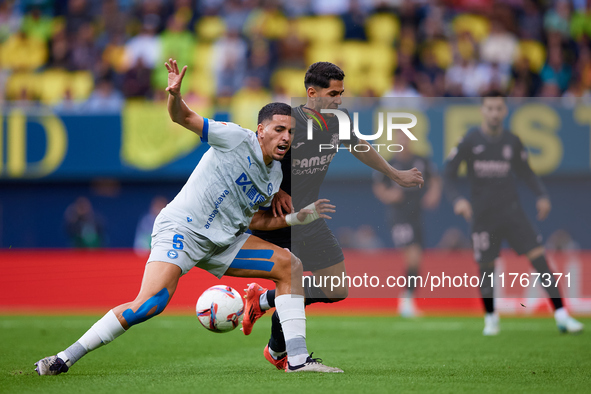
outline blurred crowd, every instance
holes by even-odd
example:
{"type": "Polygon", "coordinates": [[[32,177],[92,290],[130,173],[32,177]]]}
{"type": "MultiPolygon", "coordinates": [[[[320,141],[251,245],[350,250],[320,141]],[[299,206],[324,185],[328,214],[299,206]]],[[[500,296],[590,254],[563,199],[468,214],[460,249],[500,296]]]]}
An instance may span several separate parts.
{"type": "Polygon", "coordinates": [[[340,64],[346,73],[346,95],[368,96],[439,97],[477,96],[494,87],[516,97],[588,97],[591,89],[591,0],[223,0],[2,0],[0,4],[0,99],[27,105],[46,104],[64,111],[119,111],[127,99],[164,100],[168,74],[163,64],[171,56],[189,68],[184,86],[185,100],[206,113],[213,108],[227,107],[238,122],[271,100],[290,102],[290,97],[304,97],[303,76],[308,65],[320,59],[340,64]]]}

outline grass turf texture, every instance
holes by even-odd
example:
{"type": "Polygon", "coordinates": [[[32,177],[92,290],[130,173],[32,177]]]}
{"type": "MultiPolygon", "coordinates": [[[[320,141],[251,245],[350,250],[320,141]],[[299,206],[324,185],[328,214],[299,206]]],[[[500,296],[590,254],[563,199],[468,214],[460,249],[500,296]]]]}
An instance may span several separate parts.
{"type": "MultiPolygon", "coordinates": [[[[272,367],[263,357],[262,351],[268,339],[270,319],[267,315],[256,324],[252,334],[246,338],[239,330],[224,334],[211,333],[202,328],[194,316],[158,316],[132,329],[109,346],[98,349],[79,361],[68,373],[57,376],[36,376],[33,363],[43,357],[55,354],[71,344],[98,319],[92,316],[0,316],[0,393],[58,393],[79,392],[114,393],[245,392],[303,393],[313,392],[589,392],[591,381],[591,335],[585,333],[576,336],[559,334],[552,318],[502,318],[500,336],[482,337],[483,318],[435,317],[406,320],[396,317],[308,316],[308,348],[329,365],[343,368],[346,374],[287,374],[272,367]]],[[[581,319],[590,328],[591,319],[581,319]]]]}

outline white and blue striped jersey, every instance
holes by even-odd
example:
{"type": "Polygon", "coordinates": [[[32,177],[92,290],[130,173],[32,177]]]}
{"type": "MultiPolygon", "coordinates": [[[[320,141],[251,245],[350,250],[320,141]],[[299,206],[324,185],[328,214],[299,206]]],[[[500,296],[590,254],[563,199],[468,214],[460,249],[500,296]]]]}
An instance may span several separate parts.
{"type": "Polygon", "coordinates": [[[272,197],[279,189],[282,179],[281,164],[275,160],[268,166],[264,164],[262,152],[256,134],[235,124],[204,119],[203,134],[202,140],[208,143],[211,148],[206,152],[177,196],[162,210],[162,214],[191,231],[206,237],[219,246],[229,245],[237,235],[247,230],[254,214],[261,208],[269,207],[272,197]]]}

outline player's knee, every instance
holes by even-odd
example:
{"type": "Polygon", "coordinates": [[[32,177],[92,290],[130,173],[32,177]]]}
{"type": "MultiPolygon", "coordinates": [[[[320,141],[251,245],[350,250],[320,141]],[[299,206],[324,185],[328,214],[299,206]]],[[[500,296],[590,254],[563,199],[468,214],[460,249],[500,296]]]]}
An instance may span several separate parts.
{"type": "Polygon", "coordinates": [[[292,259],[292,255],[289,251],[285,250],[281,250],[281,251],[277,253],[274,257],[274,261],[276,269],[276,280],[281,281],[289,281],[291,277],[292,268],[293,264],[292,259]]]}
{"type": "Polygon", "coordinates": [[[165,308],[169,300],[170,296],[169,292],[167,288],[164,288],[157,293],[147,299],[139,298],[132,302],[129,308],[121,313],[122,318],[127,322],[128,327],[141,323],[161,313],[165,308]]]}
{"type": "Polygon", "coordinates": [[[303,265],[300,259],[294,255],[295,254],[290,253],[290,263],[292,275],[294,274],[299,275],[301,276],[303,272],[303,265]]]}

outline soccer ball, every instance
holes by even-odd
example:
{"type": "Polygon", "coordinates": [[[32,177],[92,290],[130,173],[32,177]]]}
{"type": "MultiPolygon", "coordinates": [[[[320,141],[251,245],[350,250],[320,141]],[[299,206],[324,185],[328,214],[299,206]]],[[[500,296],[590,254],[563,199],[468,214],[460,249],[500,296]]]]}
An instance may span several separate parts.
{"type": "Polygon", "coordinates": [[[204,291],[197,301],[196,310],[197,316],[201,324],[207,329],[214,332],[221,333],[228,332],[236,328],[242,321],[244,310],[244,304],[241,296],[239,292],[229,286],[221,285],[217,285],[211,287],[204,291]]]}

